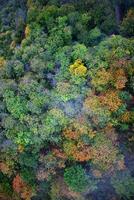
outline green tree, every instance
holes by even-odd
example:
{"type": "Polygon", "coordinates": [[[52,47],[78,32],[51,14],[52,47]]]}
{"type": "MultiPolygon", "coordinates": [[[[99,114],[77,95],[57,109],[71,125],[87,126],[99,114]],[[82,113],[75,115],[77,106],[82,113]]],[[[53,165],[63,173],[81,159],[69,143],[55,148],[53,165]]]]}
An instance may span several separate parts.
{"type": "Polygon", "coordinates": [[[65,169],[64,174],[64,179],[66,184],[73,190],[78,192],[82,192],[82,191],[86,190],[87,183],[88,183],[85,171],[80,165],[75,165],[77,166],[73,166],[65,169]]]}
{"type": "Polygon", "coordinates": [[[134,179],[130,174],[128,171],[122,171],[124,172],[119,172],[114,176],[112,177],[111,182],[116,191],[120,198],[121,197],[128,199],[131,199],[133,197],[134,193],[134,179]]]}

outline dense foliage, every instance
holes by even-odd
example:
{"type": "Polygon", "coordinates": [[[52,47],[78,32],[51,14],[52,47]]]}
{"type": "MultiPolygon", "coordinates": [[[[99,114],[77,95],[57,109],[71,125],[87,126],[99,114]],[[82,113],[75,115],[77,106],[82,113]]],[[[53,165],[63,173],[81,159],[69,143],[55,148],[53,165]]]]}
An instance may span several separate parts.
{"type": "Polygon", "coordinates": [[[133,154],[134,148],[134,56],[134,10],[132,1],[86,0],[72,0],[68,1],[58,0],[7,0],[1,2],[0,23],[0,199],[23,200],[91,200],[134,199],[134,158],[133,154]]]}

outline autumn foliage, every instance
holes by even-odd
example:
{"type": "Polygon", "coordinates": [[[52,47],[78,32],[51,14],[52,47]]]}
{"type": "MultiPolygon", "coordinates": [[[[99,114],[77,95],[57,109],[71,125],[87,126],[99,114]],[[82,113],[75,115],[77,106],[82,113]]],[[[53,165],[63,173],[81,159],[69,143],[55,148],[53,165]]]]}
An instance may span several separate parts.
{"type": "Polygon", "coordinates": [[[134,55],[133,21],[134,11],[132,1],[114,0],[42,0],[0,0],[0,45],[0,200],[1,198],[1,193],[10,196],[12,200],[83,200],[87,199],[90,200],[105,199],[109,200],[120,199],[132,199],[134,195],[134,181],[133,177],[134,173],[123,173],[129,171],[133,172],[134,160],[133,152],[134,148],[134,55]],[[120,24],[117,21],[116,11],[120,12],[120,24]]]}
{"type": "Polygon", "coordinates": [[[71,74],[81,76],[85,76],[87,71],[87,69],[84,65],[80,59],[76,60],[74,64],[69,66],[69,70],[71,74]]]}
{"type": "Polygon", "coordinates": [[[13,187],[14,191],[18,193],[19,195],[20,193],[21,198],[25,200],[30,200],[33,195],[33,192],[31,188],[29,188],[31,187],[27,185],[22,179],[18,173],[15,178],[13,180],[13,187]]]}
{"type": "Polygon", "coordinates": [[[119,92],[110,90],[108,91],[107,92],[100,95],[99,98],[101,104],[107,107],[108,107],[109,110],[113,112],[118,110],[119,108],[122,104],[122,102],[118,95],[118,93],[119,92]]]}

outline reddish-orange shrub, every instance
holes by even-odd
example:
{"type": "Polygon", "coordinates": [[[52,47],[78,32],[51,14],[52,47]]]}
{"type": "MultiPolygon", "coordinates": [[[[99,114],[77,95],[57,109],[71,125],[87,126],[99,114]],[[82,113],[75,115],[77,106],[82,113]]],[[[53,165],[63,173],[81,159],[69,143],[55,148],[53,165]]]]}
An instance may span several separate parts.
{"type": "Polygon", "coordinates": [[[19,175],[15,175],[17,176],[13,179],[13,187],[14,191],[18,192],[16,193],[21,193],[23,189],[25,186],[24,182],[20,176],[19,175]]]}
{"type": "Polygon", "coordinates": [[[17,174],[15,178],[13,180],[13,187],[14,191],[18,193],[19,195],[20,193],[21,198],[25,200],[30,200],[33,195],[33,192],[30,186],[29,186],[24,182],[20,176],[20,175],[17,174]]]}

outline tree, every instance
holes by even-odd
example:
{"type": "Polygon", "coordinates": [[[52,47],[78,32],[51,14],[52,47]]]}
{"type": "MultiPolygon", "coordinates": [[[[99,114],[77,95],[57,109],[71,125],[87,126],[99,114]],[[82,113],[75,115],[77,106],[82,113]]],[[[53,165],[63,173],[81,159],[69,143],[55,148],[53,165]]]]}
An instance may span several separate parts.
{"type": "Polygon", "coordinates": [[[134,178],[131,176],[129,171],[123,171],[119,172],[116,174],[111,178],[111,182],[116,191],[120,198],[123,197],[124,199],[124,197],[128,199],[132,199],[130,198],[133,197],[134,193],[134,178]]]}
{"type": "Polygon", "coordinates": [[[114,4],[115,11],[116,21],[117,25],[119,25],[122,19],[122,17],[124,13],[122,12],[126,12],[126,11],[129,7],[129,6],[133,5],[132,1],[130,0],[126,1],[120,0],[112,0],[113,6],[114,4]]]}
{"type": "Polygon", "coordinates": [[[64,179],[66,184],[73,190],[78,192],[82,192],[82,191],[86,190],[87,180],[86,174],[84,170],[81,166],[77,165],[75,166],[73,166],[65,169],[64,174],[64,179]]]}
{"type": "Polygon", "coordinates": [[[14,92],[10,90],[6,90],[4,94],[4,97],[8,111],[12,114],[14,118],[17,118],[22,119],[25,115],[27,111],[26,105],[26,101],[22,99],[21,98],[19,95],[17,96],[16,97],[14,92]]]}
{"type": "Polygon", "coordinates": [[[114,166],[114,164],[117,158],[118,153],[118,149],[112,145],[111,141],[103,134],[101,133],[97,133],[99,134],[95,137],[93,146],[92,147],[92,164],[96,166],[99,169],[103,171],[107,171],[108,170],[113,166],[114,166]]]}
{"type": "Polygon", "coordinates": [[[33,197],[33,192],[31,188],[23,181],[21,177],[17,174],[15,178],[14,176],[13,183],[13,188],[15,191],[16,192],[19,194],[20,194],[21,198],[25,200],[27,200],[31,199],[32,195],[33,197]]]}
{"type": "Polygon", "coordinates": [[[69,70],[72,75],[79,76],[85,76],[86,75],[87,69],[84,65],[80,59],[78,59],[78,61],[77,59],[73,65],[70,65],[69,70]]]}
{"type": "Polygon", "coordinates": [[[134,21],[134,9],[130,9],[129,11],[128,9],[128,12],[126,16],[127,17],[124,17],[122,22],[121,25],[120,30],[123,36],[132,37],[134,36],[134,25],[133,27],[134,21]]]}

